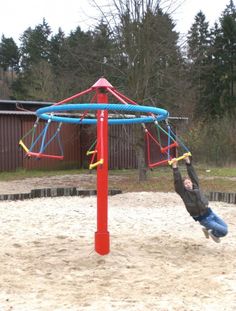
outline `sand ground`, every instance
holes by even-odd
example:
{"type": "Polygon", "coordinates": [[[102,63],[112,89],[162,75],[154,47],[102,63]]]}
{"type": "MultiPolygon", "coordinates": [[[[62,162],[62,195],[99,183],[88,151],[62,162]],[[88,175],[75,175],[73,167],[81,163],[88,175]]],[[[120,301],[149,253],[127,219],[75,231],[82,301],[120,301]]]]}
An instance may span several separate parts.
{"type": "Polygon", "coordinates": [[[96,229],[96,197],[78,197],[48,198],[19,201],[8,201],[0,202],[1,223],[0,272],[0,311],[31,311],[144,311],[148,310],[167,311],[202,311],[206,310],[219,311],[232,311],[236,309],[236,206],[225,203],[211,202],[211,208],[229,224],[229,234],[218,244],[205,238],[198,223],[194,222],[187,214],[179,197],[174,193],[140,192],[142,193],[126,193],[109,197],[109,213],[110,253],[105,256],[98,255],[94,250],[94,233],[96,229]]]}

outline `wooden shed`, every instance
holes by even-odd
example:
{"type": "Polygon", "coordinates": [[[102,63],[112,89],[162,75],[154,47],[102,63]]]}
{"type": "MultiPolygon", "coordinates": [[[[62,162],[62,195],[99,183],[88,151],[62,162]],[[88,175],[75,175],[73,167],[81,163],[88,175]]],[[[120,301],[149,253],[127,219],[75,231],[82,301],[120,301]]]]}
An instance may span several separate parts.
{"type": "MultiPolygon", "coordinates": [[[[44,158],[39,160],[35,158],[28,159],[25,155],[25,152],[19,146],[19,140],[24,136],[24,143],[29,147],[32,142],[32,133],[29,133],[32,129],[36,120],[34,111],[42,107],[53,104],[49,102],[23,101],[6,100],[0,100],[0,171],[13,171],[21,168],[29,170],[38,169],[53,169],[88,168],[91,159],[86,155],[87,150],[93,145],[96,139],[96,126],[91,125],[71,124],[67,124],[63,123],[60,131],[60,135],[63,148],[64,160],[59,160],[44,158]]],[[[122,169],[137,168],[137,158],[134,144],[136,132],[135,127],[142,125],[130,124],[126,125],[115,125],[109,126],[109,169],[122,169]]],[[[56,154],[60,152],[57,139],[54,139],[48,147],[47,153],[56,154]]],[[[152,145],[150,149],[152,161],[156,161],[161,158],[160,150],[152,145]]],[[[57,130],[58,122],[51,122],[48,132],[50,138],[53,134],[57,130]]],[[[36,137],[42,131],[45,125],[45,121],[41,120],[37,128],[36,137]]],[[[166,137],[163,137],[164,143],[167,144],[166,137]]],[[[146,149],[145,142],[144,149],[146,149]]]]}

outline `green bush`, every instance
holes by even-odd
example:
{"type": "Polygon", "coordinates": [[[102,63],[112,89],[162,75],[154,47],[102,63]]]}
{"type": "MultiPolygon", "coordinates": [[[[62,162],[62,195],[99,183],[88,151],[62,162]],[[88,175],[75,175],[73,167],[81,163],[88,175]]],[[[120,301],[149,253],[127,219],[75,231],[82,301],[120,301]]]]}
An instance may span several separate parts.
{"type": "Polygon", "coordinates": [[[188,131],[185,132],[184,137],[186,144],[192,152],[195,161],[208,164],[221,166],[226,165],[232,165],[236,164],[236,121],[229,117],[223,117],[225,118],[210,121],[206,122],[199,121],[192,124],[191,125],[188,131]]]}

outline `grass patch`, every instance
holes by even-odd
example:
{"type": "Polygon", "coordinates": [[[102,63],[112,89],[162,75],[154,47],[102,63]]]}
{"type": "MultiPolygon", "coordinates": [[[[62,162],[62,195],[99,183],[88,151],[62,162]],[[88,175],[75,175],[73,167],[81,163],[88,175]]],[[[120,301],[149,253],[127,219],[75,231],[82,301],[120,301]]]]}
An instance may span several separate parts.
{"type": "Polygon", "coordinates": [[[13,172],[1,172],[0,175],[0,181],[7,181],[23,179],[28,178],[33,178],[37,177],[42,178],[40,177],[57,176],[70,175],[79,174],[83,174],[88,173],[88,170],[84,170],[80,169],[81,170],[76,169],[70,170],[56,170],[58,171],[50,170],[45,171],[43,170],[26,170],[20,169],[13,172]]]}
{"type": "Polygon", "coordinates": [[[201,166],[197,166],[196,169],[199,174],[201,173],[204,176],[208,176],[225,177],[236,177],[236,167],[211,167],[201,166]]]}
{"type": "MultiPolygon", "coordinates": [[[[109,189],[119,189],[125,192],[155,191],[170,192],[174,191],[172,169],[169,167],[160,167],[147,172],[147,180],[139,183],[138,176],[138,170],[131,169],[127,170],[109,170],[109,189]]],[[[208,168],[198,165],[200,166],[196,166],[196,170],[199,176],[201,187],[204,192],[212,191],[227,192],[236,192],[236,167],[218,168],[219,167],[208,168]]],[[[90,174],[96,175],[96,170],[90,171],[87,169],[72,169],[70,170],[56,170],[58,171],[49,170],[45,171],[41,170],[18,170],[14,172],[4,172],[0,173],[0,181],[5,181],[20,180],[28,178],[43,178],[53,176],[90,174]]],[[[179,167],[183,176],[186,175],[186,170],[184,164],[179,167]]],[[[91,182],[91,185],[87,183],[86,186],[89,190],[97,186],[91,182]]]]}

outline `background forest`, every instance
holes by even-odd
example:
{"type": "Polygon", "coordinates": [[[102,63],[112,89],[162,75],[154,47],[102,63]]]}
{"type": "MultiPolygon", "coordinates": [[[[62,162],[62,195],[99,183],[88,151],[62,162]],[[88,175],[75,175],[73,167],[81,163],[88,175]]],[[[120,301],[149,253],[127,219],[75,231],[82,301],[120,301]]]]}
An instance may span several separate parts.
{"type": "Polygon", "coordinates": [[[179,35],[175,30],[175,25],[172,17],[159,7],[159,1],[133,0],[114,0],[114,7],[110,15],[101,14],[101,19],[92,30],[82,31],[80,25],[66,36],[61,28],[53,35],[49,24],[44,18],[41,24],[26,29],[20,38],[19,47],[14,40],[3,35],[0,42],[0,99],[7,99],[47,101],[54,102],[60,100],[89,87],[95,83],[99,77],[104,76],[120,91],[140,104],[162,107],[168,110],[173,117],[187,117],[188,121],[184,126],[184,131],[182,135],[197,161],[219,165],[233,165],[236,161],[236,124],[235,120],[236,112],[236,8],[232,0],[219,17],[219,21],[211,29],[202,10],[196,15],[185,41],[179,39],[179,35]]]}

